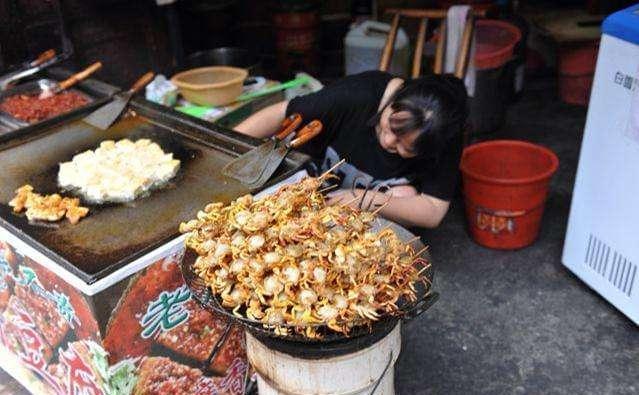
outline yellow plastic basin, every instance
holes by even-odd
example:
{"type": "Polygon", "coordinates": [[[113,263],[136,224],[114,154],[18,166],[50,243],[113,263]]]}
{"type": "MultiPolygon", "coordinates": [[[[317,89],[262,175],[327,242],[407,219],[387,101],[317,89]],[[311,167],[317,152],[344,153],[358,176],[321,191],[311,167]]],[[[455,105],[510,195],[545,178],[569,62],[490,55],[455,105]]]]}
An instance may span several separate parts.
{"type": "Polygon", "coordinates": [[[244,69],[232,67],[220,66],[212,66],[192,69],[174,75],[171,79],[172,83],[177,86],[180,92],[186,100],[195,104],[209,106],[219,106],[228,104],[235,101],[242,92],[243,82],[249,73],[244,69]]]}

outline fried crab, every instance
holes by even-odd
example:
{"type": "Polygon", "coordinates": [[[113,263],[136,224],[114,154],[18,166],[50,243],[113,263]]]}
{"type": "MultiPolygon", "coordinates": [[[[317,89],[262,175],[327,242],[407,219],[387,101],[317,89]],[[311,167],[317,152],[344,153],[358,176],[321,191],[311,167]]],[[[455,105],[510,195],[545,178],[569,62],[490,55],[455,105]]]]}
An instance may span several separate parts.
{"type": "Polygon", "coordinates": [[[272,195],[257,199],[250,195],[242,196],[229,204],[211,203],[197,214],[197,218],[180,225],[180,232],[187,234],[186,245],[199,254],[193,266],[196,273],[219,299],[222,305],[238,316],[258,321],[280,334],[297,333],[312,338],[321,337],[318,328],[324,327],[347,335],[354,327],[371,324],[384,316],[401,314],[399,300],[416,301],[416,283],[421,281],[428,285],[428,279],[422,274],[431,264],[418,256],[424,251],[415,252],[409,243],[404,242],[388,227],[378,231],[372,231],[377,215],[342,205],[328,206],[320,189],[325,177],[306,178],[297,183],[284,186],[272,195]]]}
{"type": "Polygon", "coordinates": [[[16,195],[9,203],[14,212],[18,213],[26,210],[26,215],[29,220],[37,220],[54,222],[66,217],[71,224],[77,224],[80,219],[88,215],[89,211],[87,207],[80,206],[80,199],[76,198],[63,197],[58,194],[43,195],[33,192],[33,186],[26,184],[19,188],[15,191],[16,195]]]}

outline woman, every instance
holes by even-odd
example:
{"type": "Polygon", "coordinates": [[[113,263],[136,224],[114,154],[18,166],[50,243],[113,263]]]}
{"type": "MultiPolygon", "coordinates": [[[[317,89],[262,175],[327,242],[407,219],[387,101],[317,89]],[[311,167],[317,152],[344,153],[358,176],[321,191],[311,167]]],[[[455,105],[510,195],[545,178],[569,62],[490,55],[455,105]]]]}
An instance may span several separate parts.
{"type": "Polygon", "coordinates": [[[283,118],[293,113],[300,113],[305,123],[318,118],[324,125],[323,132],[301,149],[320,161],[321,170],[326,170],[342,158],[347,161],[335,171],[341,179],[341,189],[330,194],[331,200],[358,203],[354,197],[363,197],[367,187],[376,186],[385,193],[365,194],[365,205],[373,207],[386,203],[379,212],[384,217],[407,226],[436,228],[447,212],[458,181],[458,167],[462,146],[462,134],[467,118],[467,95],[462,81],[452,76],[431,76],[405,81],[380,71],[370,71],[341,79],[318,92],[272,105],[255,114],[236,127],[239,132],[260,138],[275,134],[283,118]]]}

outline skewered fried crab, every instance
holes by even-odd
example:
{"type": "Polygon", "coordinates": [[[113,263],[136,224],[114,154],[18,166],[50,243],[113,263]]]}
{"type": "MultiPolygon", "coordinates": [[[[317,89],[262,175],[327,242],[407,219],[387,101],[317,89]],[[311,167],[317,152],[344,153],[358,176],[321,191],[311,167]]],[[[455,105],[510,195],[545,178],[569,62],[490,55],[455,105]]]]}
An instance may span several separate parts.
{"type": "Polygon", "coordinates": [[[398,304],[400,300],[414,301],[416,297],[415,283],[428,281],[422,274],[430,263],[418,257],[422,251],[416,253],[409,244],[402,242],[390,227],[374,233],[371,229],[376,215],[346,206],[327,206],[319,189],[323,178],[306,178],[298,183],[284,186],[272,195],[259,199],[246,195],[227,205],[212,202],[197,214],[197,219],[180,224],[180,232],[187,233],[186,246],[196,251],[198,255],[193,267],[197,274],[235,315],[259,321],[280,334],[295,332],[313,338],[320,336],[317,328],[326,327],[346,335],[354,327],[369,324],[383,316],[401,314],[398,304]]]}

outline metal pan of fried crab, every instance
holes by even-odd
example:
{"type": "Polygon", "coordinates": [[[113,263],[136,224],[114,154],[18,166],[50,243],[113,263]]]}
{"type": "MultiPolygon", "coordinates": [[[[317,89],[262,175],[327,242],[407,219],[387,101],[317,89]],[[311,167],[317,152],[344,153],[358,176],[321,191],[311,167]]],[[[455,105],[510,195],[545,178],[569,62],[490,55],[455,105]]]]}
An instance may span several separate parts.
{"type": "Polygon", "coordinates": [[[197,214],[197,218],[180,225],[180,231],[186,234],[186,246],[198,253],[193,269],[224,307],[240,318],[258,322],[280,334],[295,332],[310,338],[319,336],[317,329],[323,327],[347,335],[355,327],[369,325],[383,317],[403,315],[402,305],[416,301],[418,284],[428,291],[431,282],[424,274],[431,264],[420,256],[424,251],[414,251],[409,242],[403,241],[389,226],[377,230],[375,213],[356,210],[347,205],[328,206],[320,190],[323,179],[309,177],[296,184],[286,185],[273,194],[259,199],[247,194],[228,204],[212,203],[197,214]]]}

